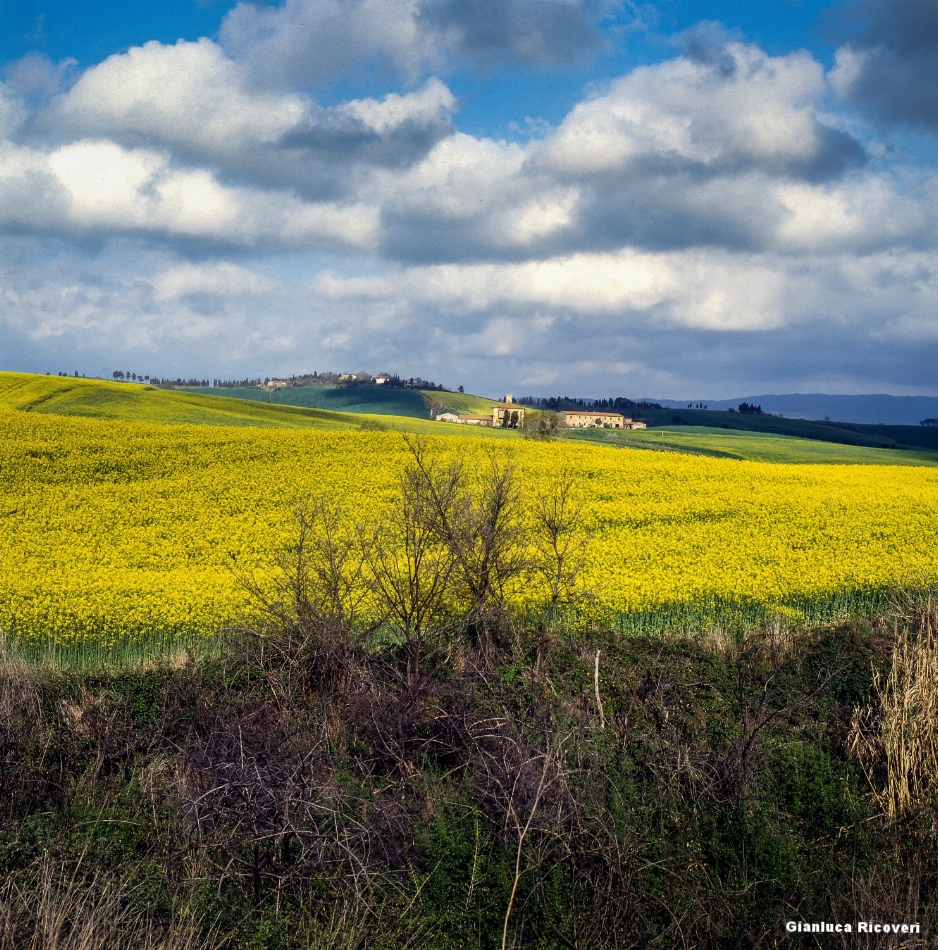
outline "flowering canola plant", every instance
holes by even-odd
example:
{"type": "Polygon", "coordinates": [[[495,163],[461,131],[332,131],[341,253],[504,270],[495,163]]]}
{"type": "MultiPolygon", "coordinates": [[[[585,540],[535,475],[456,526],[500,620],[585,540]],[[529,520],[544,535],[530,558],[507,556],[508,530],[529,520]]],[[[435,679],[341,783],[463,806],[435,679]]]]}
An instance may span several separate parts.
{"type": "MultiPolygon", "coordinates": [[[[0,628],[22,640],[113,643],[127,637],[205,635],[244,619],[249,608],[237,577],[238,570],[266,570],[293,533],[292,506],[299,498],[325,492],[342,498],[346,511],[367,521],[391,505],[407,452],[400,435],[389,432],[350,432],[170,425],[39,415],[0,408],[0,628]]],[[[545,444],[513,440],[498,445],[516,464],[523,492],[530,492],[561,467],[576,472],[583,530],[589,539],[583,584],[593,595],[585,612],[614,623],[633,616],[702,611],[718,603],[810,616],[812,604],[841,603],[901,584],[931,583],[938,569],[938,469],[863,465],[782,465],[638,451],[567,442],[545,444]]],[[[469,457],[482,443],[469,435],[431,438],[443,457],[469,457]]]]}

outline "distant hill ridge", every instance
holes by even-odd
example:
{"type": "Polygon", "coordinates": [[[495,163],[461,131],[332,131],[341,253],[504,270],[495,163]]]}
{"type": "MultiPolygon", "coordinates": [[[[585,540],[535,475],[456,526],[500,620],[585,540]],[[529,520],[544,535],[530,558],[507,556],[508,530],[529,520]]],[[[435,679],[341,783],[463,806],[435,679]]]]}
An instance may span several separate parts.
{"type": "Polygon", "coordinates": [[[654,400],[670,408],[686,408],[688,404],[702,402],[711,410],[724,410],[737,407],[742,402],[759,405],[764,412],[796,419],[824,420],[827,416],[831,421],[870,425],[917,425],[924,419],[938,417],[938,397],[920,396],[896,396],[885,394],[837,395],[815,393],[811,394],[769,394],[741,396],[735,399],[719,400],[708,399],[682,400],[659,399],[654,400]]]}

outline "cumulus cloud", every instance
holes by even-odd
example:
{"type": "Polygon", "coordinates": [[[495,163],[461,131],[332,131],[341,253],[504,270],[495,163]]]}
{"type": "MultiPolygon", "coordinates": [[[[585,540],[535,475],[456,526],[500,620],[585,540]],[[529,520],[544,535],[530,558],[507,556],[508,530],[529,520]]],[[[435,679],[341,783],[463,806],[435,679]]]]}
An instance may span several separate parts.
{"type": "Polygon", "coordinates": [[[524,314],[551,312],[576,315],[581,332],[591,316],[604,321],[611,315],[670,325],[717,330],[760,330],[780,325],[784,319],[779,311],[780,275],[764,262],[750,261],[744,267],[730,255],[702,252],[694,254],[654,254],[625,250],[612,254],[580,254],[549,260],[516,264],[446,265],[409,268],[390,276],[342,278],[328,271],[316,278],[315,291],[330,300],[380,301],[391,297],[446,311],[469,313],[503,312],[508,309],[524,314]]]}
{"type": "Polygon", "coordinates": [[[527,62],[563,62],[572,60],[600,46],[603,41],[595,25],[620,5],[603,0],[478,0],[438,0],[423,4],[421,20],[436,29],[441,36],[454,38],[458,54],[465,60],[486,64],[499,60],[527,62]]]}
{"type": "MultiPolygon", "coordinates": [[[[362,30],[361,55],[417,77],[440,51],[478,46],[496,56],[561,58],[587,46],[603,7],[575,0],[513,0],[486,6],[488,20],[472,21],[473,3],[380,0],[289,0],[279,8],[238,6],[226,23],[221,42],[150,43],[114,56],[60,85],[22,78],[0,84],[0,340],[6,352],[31,353],[37,370],[51,354],[137,353],[153,359],[146,372],[215,375],[370,365],[496,390],[508,375],[530,389],[563,388],[667,395],[728,373],[741,387],[748,372],[763,387],[783,378],[820,388],[852,375],[882,389],[931,379],[938,307],[938,176],[867,161],[862,147],[820,112],[833,82],[807,53],[774,56],[710,26],[683,37],[681,53],[593,89],[559,123],[521,141],[501,141],[456,130],[457,101],[443,81],[431,77],[408,89],[327,104],[257,72],[278,54],[304,56],[327,36],[337,58],[362,30]],[[333,29],[328,18],[352,11],[403,15],[382,31],[370,19],[333,29]],[[527,41],[524,25],[535,10],[549,10],[527,41]]],[[[335,62],[310,66],[335,75],[335,62]]]]}
{"type": "Polygon", "coordinates": [[[374,242],[376,215],[373,208],[322,203],[309,204],[282,193],[232,188],[220,183],[209,170],[176,168],[167,154],[149,149],[128,149],[107,140],[82,140],[46,152],[7,144],[0,148],[0,226],[36,232],[72,235],[140,233],[178,240],[250,246],[346,246],[367,247],[374,242]]]}
{"type": "Polygon", "coordinates": [[[809,255],[742,255],[716,250],[662,254],[631,251],[600,255],[575,255],[542,262],[385,268],[363,276],[364,258],[344,272],[322,270],[307,282],[280,279],[274,269],[215,260],[194,262],[126,243],[96,256],[22,259],[5,244],[0,255],[0,338],[12,336],[43,372],[51,359],[80,360],[81,371],[94,353],[155,373],[249,374],[381,364],[495,393],[510,379],[531,392],[562,389],[583,394],[667,395],[688,392],[733,396],[750,382],[811,391],[849,386],[861,390],[932,388],[934,348],[938,333],[938,253],[809,255]]]}
{"type": "Polygon", "coordinates": [[[452,130],[451,116],[456,107],[454,96],[442,82],[432,79],[408,94],[391,93],[380,99],[352,100],[327,109],[301,94],[253,88],[243,66],[230,59],[217,44],[204,38],[194,43],[181,41],[172,46],[153,42],[112,57],[86,71],[67,93],[56,98],[31,120],[32,135],[44,138],[106,137],[130,147],[145,145],[171,149],[177,158],[196,163],[208,163],[230,178],[262,186],[296,189],[308,197],[334,197],[347,191],[358,164],[400,167],[415,161],[452,130]]]}
{"type": "Polygon", "coordinates": [[[686,392],[696,386],[725,391],[750,381],[804,387],[843,387],[846,377],[862,388],[889,380],[889,387],[935,387],[929,366],[938,329],[938,256],[934,252],[902,255],[885,252],[865,256],[747,255],[702,250],[691,253],[580,255],[539,263],[415,267],[367,277],[323,273],[313,282],[311,298],[328,303],[329,314],[341,314],[347,329],[368,322],[369,334],[383,340],[392,326],[404,352],[422,337],[432,339],[436,364],[475,372],[495,382],[501,374],[513,373],[541,393],[556,380],[572,391],[596,394],[622,388],[624,379],[634,395],[641,379],[650,387],[643,393],[686,392]]]}
{"type": "Polygon", "coordinates": [[[27,116],[27,110],[21,97],[17,96],[9,84],[0,83],[0,141],[7,139],[18,129],[27,116]]]}
{"type": "Polygon", "coordinates": [[[705,56],[689,54],[655,66],[637,68],[614,83],[608,91],[576,106],[544,146],[544,161],[567,174],[640,171],[653,167],[708,173],[754,169],[816,180],[834,177],[863,161],[860,145],[846,134],[823,125],[816,115],[816,103],[826,90],[822,67],[804,51],[773,58],[757,47],[731,42],[705,56]]]}
{"type": "Polygon", "coordinates": [[[837,51],[835,66],[831,73],[831,83],[842,96],[856,104],[875,119],[886,125],[905,124],[934,131],[938,129],[938,6],[931,0],[859,0],[848,7],[850,17],[859,27],[859,34],[837,51]]]}
{"type": "Polygon", "coordinates": [[[48,98],[62,90],[78,63],[74,58],[68,57],[56,64],[47,56],[39,53],[31,53],[9,64],[4,71],[9,89],[22,98],[40,100],[48,98]]]}
{"type": "Polygon", "coordinates": [[[580,250],[606,250],[629,245],[660,250],[708,245],[747,251],[863,244],[918,238],[927,224],[917,208],[897,198],[887,180],[870,178],[861,146],[851,137],[820,122],[816,108],[828,90],[821,66],[804,52],[773,58],[754,46],[727,41],[706,56],[697,51],[654,66],[639,67],[573,108],[558,127],[525,144],[494,142],[458,134],[441,141],[426,157],[402,174],[377,176],[375,189],[382,212],[382,246],[387,256],[406,261],[544,257],[580,250]]]}
{"type": "Polygon", "coordinates": [[[428,69],[441,69],[454,62],[489,63],[495,61],[536,62],[568,61],[602,44],[597,22],[621,4],[608,0],[285,0],[279,7],[240,2],[225,18],[221,31],[222,45],[236,57],[249,65],[254,76],[275,84],[320,83],[369,67],[382,68],[413,82],[428,69]]]}
{"type": "Polygon", "coordinates": [[[455,132],[452,122],[456,101],[444,83],[432,78],[414,91],[320,106],[305,95],[253,86],[244,67],[211,41],[147,44],[103,61],[34,115],[17,145],[8,143],[0,174],[8,222],[38,227],[57,221],[60,230],[108,229],[253,246],[347,246],[377,249],[389,259],[407,262],[539,259],[632,246],[653,250],[714,246],[747,251],[898,240],[919,238],[931,221],[914,202],[901,201],[885,179],[856,178],[865,156],[854,139],[821,123],[816,107],[826,90],[823,69],[804,52],[772,58],[758,48],[711,35],[671,61],[634,70],[573,108],[558,127],[524,143],[504,143],[455,132]]]}

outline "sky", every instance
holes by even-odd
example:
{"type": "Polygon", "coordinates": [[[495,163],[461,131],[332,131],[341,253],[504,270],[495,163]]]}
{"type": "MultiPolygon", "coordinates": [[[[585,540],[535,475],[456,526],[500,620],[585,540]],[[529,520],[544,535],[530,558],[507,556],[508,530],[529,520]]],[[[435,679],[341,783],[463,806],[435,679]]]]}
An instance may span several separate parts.
{"type": "Polygon", "coordinates": [[[938,395],[938,7],[934,0],[656,0],[285,0],[278,4],[193,0],[103,2],[19,0],[0,6],[0,369],[109,376],[115,369],[162,377],[236,378],[333,371],[397,372],[485,394],[727,398],[755,392],[938,395]]]}

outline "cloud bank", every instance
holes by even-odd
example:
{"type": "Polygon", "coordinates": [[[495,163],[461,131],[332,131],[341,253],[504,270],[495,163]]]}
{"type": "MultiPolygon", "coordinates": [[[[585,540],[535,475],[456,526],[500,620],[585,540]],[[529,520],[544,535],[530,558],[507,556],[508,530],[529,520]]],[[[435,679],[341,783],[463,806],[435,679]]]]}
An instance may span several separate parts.
{"type": "Polygon", "coordinates": [[[395,0],[289,0],[277,8],[240,4],[226,16],[218,41],[146,43],[83,70],[32,59],[9,68],[0,93],[0,346],[7,366],[56,371],[60,360],[84,360],[90,373],[131,362],[149,373],[218,375],[366,366],[434,377],[478,389],[718,396],[755,388],[936,391],[933,369],[938,340],[938,176],[883,158],[875,140],[858,138],[839,102],[890,123],[930,125],[928,35],[891,74],[879,59],[914,41],[904,25],[916,4],[864,5],[865,29],[839,51],[831,74],[804,50],[776,56],[707,25],[683,37],[681,52],[589,89],[556,125],[517,141],[460,132],[460,102],[440,75],[455,64],[567,62],[601,45],[609,4],[560,0],[486,2],[395,0]],[[381,93],[329,101],[316,91],[327,81],[366,67],[390,77],[381,93]],[[886,101],[914,79],[920,95],[900,109],[886,101]],[[888,79],[872,94],[868,71],[883,68],[888,79]]]}

